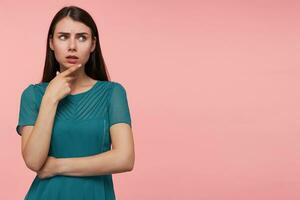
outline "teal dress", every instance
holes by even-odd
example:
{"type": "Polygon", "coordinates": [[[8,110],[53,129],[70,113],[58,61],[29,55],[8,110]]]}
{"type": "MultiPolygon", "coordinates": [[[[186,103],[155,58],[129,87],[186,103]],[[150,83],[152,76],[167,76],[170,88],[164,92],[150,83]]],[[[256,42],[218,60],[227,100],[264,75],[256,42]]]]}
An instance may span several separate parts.
{"type": "MultiPolygon", "coordinates": [[[[60,100],[57,108],[52,131],[50,148],[48,155],[58,158],[82,157],[89,156],[105,152],[111,150],[110,126],[117,123],[128,123],[131,127],[131,120],[125,88],[120,83],[111,81],[97,81],[89,90],[76,94],[70,94],[60,100]]],[[[115,200],[114,186],[113,185],[112,174],[89,176],[69,176],[59,175],[42,179],[36,175],[25,197],[26,200],[115,200]]],[[[16,132],[20,135],[20,127],[27,125],[34,125],[38,115],[40,104],[46,88],[48,85],[48,81],[36,84],[31,84],[25,88],[21,96],[18,125],[16,127],[16,132]]]]}

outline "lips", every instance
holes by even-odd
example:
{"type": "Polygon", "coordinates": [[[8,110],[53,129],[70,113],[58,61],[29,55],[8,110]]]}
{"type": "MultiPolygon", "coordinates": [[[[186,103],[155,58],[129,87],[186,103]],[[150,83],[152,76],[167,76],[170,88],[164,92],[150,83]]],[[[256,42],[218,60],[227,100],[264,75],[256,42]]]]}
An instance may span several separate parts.
{"type": "Polygon", "coordinates": [[[66,57],[68,63],[72,64],[76,64],[78,60],[78,57],[73,55],[70,55],[66,57]]]}
{"type": "Polygon", "coordinates": [[[73,55],[70,55],[65,58],[75,59],[78,59],[78,57],[73,55]]]}

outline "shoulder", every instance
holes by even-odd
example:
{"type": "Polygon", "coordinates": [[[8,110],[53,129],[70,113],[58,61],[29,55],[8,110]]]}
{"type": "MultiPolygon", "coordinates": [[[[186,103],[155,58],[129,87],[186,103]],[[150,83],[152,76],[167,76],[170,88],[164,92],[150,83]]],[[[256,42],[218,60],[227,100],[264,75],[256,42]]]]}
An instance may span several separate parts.
{"type": "Polygon", "coordinates": [[[26,102],[26,104],[29,103],[33,103],[34,101],[34,104],[36,100],[34,99],[36,98],[35,95],[35,90],[34,86],[35,88],[34,84],[30,84],[24,87],[22,92],[21,95],[21,102],[25,102],[24,103],[26,102]]]}
{"type": "Polygon", "coordinates": [[[35,92],[37,97],[42,97],[44,94],[47,87],[49,83],[50,82],[42,82],[33,84],[32,83],[33,87],[33,88],[35,92]]]}
{"type": "Polygon", "coordinates": [[[34,90],[35,84],[31,84],[27,85],[24,89],[23,87],[22,96],[32,95],[34,92],[34,90]]]}
{"type": "Polygon", "coordinates": [[[110,96],[127,96],[126,88],[125,88],[124,84],[120,83],[121,82],[111,81],[111,87],[110,96]]]}
{"type": "Polygon", "coordinates": [[[47,88],[48,82],[42,82],[40,83],[30,83],[24,90],[24,91],[28,91],[32,90],[36,91],[37,90],[45,90],[46,86],[47,88]]]}
{"type": "Polygon", "coordinates": [[[43,90],[48,86],[49,82],[39,82],[41,83],[37,83],[33,84],[34,86],[37,90],[42,89],[43,90]]]}
{"type": "Polygon", "coordinates": [[[31,83],[25,87],[25,88],[22,93],[22,98],[33,99],[37,102],[39,102],[44,94],[46,88],[48,84],[47,82],[43,82],[41,83],[31,83]]]}
{"type": "Polygon", "coordinates": [[[125,93],[125,89],[126,90],[124,85],[122,83],[114,81],[111,81],[111,85],[112,89],[117,91],[120,90],[124,91],[125,93]]]}
{"type": "Polygon", "coordinates": [[[118,102],[126,100],[127,102],[127,93],[125,88],[122,83],[113,81],[111,84],[112,85],[109,96],[109,101],[112,102],[118,102]]]}

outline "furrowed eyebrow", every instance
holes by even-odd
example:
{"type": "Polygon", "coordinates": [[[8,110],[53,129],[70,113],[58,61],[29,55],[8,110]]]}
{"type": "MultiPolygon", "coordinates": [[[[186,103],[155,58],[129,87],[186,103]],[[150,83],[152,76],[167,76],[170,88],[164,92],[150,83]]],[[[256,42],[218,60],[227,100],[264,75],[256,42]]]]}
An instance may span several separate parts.
{"type": "MultiPolygon", "coordinates": [[[[80,32],[82,33],[76,33],[76,35],[89,35],[89,34],[85,32],[80,32]]],[[[64,32],[59,32],[56,34],[69,35],[70,35],[70,33],[64,32]]]]}

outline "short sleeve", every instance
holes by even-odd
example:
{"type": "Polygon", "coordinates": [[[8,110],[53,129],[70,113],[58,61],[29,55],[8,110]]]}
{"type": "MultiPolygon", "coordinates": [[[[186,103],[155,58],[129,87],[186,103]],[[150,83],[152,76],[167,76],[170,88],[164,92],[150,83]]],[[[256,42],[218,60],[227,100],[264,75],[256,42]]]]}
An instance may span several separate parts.
{"type": "Polygon", "coordinates": [[[27,88],[26,87],[22,93],[20,103],[19,112],[18,125],[17,123],[16,129],[17,133],[21,136],[20,128],[25,125],[34,125],[38,114],[38,110],[37,105],[35,100],[34,85],[32,84],[30,84],[27,88]]]}
{"type": "Polygon", "coordinates": [[[112,90],[110,96],[108,106],[109,126],[110,128],[113,124],[120,123],[126,123],[130,125],[131,127],[131,121],[130,110],[128,104],[127,96],[125,88],[119,83],[115,82],[113,82],[112,90]]]}

